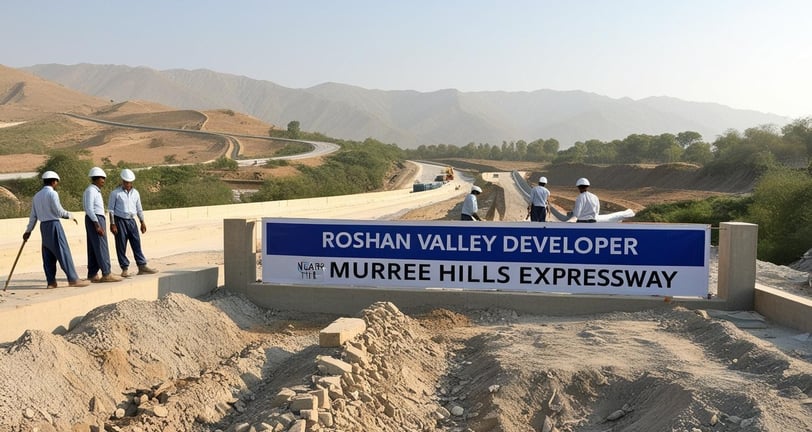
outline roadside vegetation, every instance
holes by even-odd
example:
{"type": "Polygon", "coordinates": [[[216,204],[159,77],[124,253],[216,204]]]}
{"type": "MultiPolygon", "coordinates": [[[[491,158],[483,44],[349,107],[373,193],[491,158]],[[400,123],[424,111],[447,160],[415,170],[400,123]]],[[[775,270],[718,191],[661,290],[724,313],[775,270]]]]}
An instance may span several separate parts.
{"type": "MultiPolygon", "coordinates": [[[[649,206],[635,216],[635,220],[640,221],[683,223],[700,223],[718,226],[720,222],[735,221],[758,224],[758,248],[757,253],[760,260],[781,264],[788,264],[798,260],[812,245],[812,174],[808,171],[800,170],[783,167],[775,167],[767,171],[761,176],[753,193],[745,197],[716,197],[698,201],[689,201],[649,206]]],[[[718,240],[718,232],[712,231],[713,241],[718,240]]]]}
{"type": "Polygon", "coordinates": [[[309,144],[298,142],[290,142],[285,145],[282,149],[280,149],[274,153],[274,157],[289,156],[309,152],[313,150],[313,146],[309,144]]]}
{"type": "Polygon", "coordinates": [[[47,118],[28,122],[11,127],[5,128],[0,128],[0,155],[28,153],[33,154],[45,154],[49,148],[53,148],[53,144],[69,132],[78,128],[62,116],[52,116],[47,118]]]}
{"type": "Polygon", "coordinates": [[[387,173],[391,167],[403,161],[403,151],[394,145],[388,145],[372,139],[368,139],[363,142],[332,140],[341,146],[341,151],[327,158],[324,164],[314,167],[298,165],[301,175],[293,177],[267,179],[256,193],[246,196],[244,200],[250,202],[342,195],[375,191],[381,189],[387,173]]]}

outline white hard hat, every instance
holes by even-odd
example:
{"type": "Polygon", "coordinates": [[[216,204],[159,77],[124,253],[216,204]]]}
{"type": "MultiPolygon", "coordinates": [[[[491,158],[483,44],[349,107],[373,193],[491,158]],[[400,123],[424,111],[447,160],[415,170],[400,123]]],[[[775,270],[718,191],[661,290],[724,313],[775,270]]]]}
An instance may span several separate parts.
{"type": "Polygon", "coordinates": [[[102,169],[98,167],[93,167],[89,172],[88,176],[91,178],[96,177],[102,177],[107,178],[106,174],[103,169],[102,169]]]}
{"type": "Polygon", "coordinates": [[[481,188],[477,186],[473,186],[472,189],[472,193],[476,192],[477,193],[482,193],[482,189],[481,188]]]}
{"type": "Polygon", "coordinates": [[[576,186],[590,186],[590,183],[588,179],[586,178],[579,178],[576,182],[576,186]]]}
{"type": "Polygon", "coordinates": [[[547,177],[543,176],[541,178],[540,176],[539,183],[544,183],[544,184],[548,183],[547,177]]]}
{"type": "Polygon", "coordinates": [[[47,171],[43,173],[42,178],[43,180],[52,179],[60,180],[59,176],[56,172],[52,171],[47,171]]]}
{"type": "Polygon", "coordinates": [[[135,180],[135,175],[133,171],[129,169],[125,168],[121,172],[120,176],[122,180],[129,182],[131,182],[135,180]]]}

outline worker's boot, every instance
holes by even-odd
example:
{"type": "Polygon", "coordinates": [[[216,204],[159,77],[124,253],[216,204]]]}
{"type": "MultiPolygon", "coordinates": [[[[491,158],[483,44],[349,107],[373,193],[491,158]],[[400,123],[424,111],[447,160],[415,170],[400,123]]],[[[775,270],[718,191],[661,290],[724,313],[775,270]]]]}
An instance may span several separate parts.
{"type": "Polygon", "coordinates": [[[138,266],[139,270],[139,274],[153,274],[158,272],[158,270],[151,268],[146,265],[142,265],[138,266]]]}
{"type": "Polygon", "coordinates": [[[122,278],[111,273],[105,275],[103,275],[99,281],[100,282],[118,282],[122,281],[122,278]]]}

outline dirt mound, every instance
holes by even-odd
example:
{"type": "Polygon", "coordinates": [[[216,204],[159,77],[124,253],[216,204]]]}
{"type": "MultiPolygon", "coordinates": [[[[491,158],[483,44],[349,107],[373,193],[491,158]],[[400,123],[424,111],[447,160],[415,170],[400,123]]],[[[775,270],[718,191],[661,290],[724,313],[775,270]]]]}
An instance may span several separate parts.
{"type": "Polygon", "coordinates": [[[812,426],[808,404],[812,386],[812,343],[805,360],[791,356],[723,321],[679,308],[642,312],[563,318],[522,315],[503,309],[460,311],[438,309],[411,318],[389,302],[376,303],[359,313],[367,325],[366,331],[340,349],[318,346],[318,331],[336,317],[312,315],[304,321],[297,315],[260,309],[239,296],[219,291],[203,302],[174,294],[156,302],[128,301],[96,309],[64,337],[31,331],[0,351],[0,431],[116,430],[130,432],[187,431],[405,431],[609,431],[697,430],[702,431],[764,431],[809,430],[812,426]]]}
{"type": "MultiPolygon", "coordinates": [[[[200,376],[201,371],[216,367],[219,363],[242,350],[251,339],[251,335],[240,330],[234,320],[212,303],[204,303],[181,295],[171,294],[156,302],[131,300],[95,309],[73,330],[63,337],[30,330],[0,353],[0,396],[3,400],[0,416],[0,430],[32,430],[18,427],[49,424],[59,430],[71,430],[71,425],[86,423],[96,425],[113,416],[117,408],[130,408],[134,389],[151,389],[165,383],[174,388],[174,380],[200,376]]],[[[263,316],[255,308],[250,312],[254,323],[263,316]]]]}

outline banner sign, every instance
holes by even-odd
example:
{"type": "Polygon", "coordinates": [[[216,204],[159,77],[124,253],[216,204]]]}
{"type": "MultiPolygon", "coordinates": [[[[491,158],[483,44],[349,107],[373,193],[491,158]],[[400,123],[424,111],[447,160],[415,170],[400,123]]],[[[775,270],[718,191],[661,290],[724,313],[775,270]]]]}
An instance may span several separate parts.
{"type": "Polygon", "coordinates": [[[705,297],[708,293],[710,226],[697,224],[565,223],[530,224],[520,222],[406,221],[370,221],[264,218],[262,222],[262,281],[267,283],[390,288],[446,288],[450,289],[705,297]]]}

